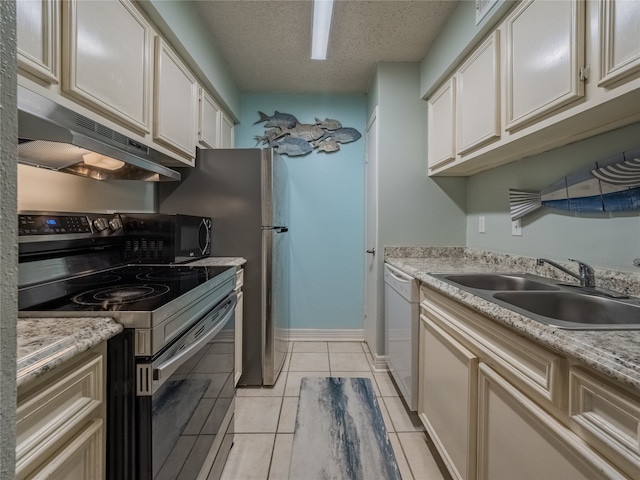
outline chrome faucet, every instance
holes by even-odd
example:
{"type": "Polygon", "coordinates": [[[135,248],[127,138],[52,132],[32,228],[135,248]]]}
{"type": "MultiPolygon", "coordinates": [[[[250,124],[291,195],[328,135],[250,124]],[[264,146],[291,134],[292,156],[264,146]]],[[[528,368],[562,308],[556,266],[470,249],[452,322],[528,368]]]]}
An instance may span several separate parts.
{"type": "Polygon", "coordinates": [[[579,268],[579,275],[573,272],[553,261],[543,258],[537,258],[537,266],[542,266],[545,262],[580,281],[580,286],[590,288],[595,288],[595,274],[593,268],[589,265],[581,261],[569,258],[570,261],[578,262],[579,268]]]}

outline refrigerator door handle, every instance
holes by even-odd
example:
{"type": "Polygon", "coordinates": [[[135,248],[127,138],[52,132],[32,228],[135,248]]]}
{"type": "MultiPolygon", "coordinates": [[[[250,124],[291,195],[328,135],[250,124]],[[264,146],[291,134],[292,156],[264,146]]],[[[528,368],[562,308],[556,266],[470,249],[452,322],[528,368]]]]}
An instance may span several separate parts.
{"type": "Polygon", "coordinates": [[[289,231],[287,230],[289,230],[287,226],[262,226],[261,229],[264,230],[273,230],[277,232],[275,233],[284,233],[289,231]]]}

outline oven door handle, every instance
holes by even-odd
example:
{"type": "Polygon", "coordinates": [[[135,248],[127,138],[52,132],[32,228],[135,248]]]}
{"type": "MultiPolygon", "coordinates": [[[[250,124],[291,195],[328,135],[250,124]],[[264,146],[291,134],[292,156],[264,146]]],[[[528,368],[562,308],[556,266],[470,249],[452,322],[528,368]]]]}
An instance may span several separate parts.
{"type": "Polygon", "coordinates": [[[235,295],[229,299],[227,304],[222,307],[222,311],[226,310],[222,317],[212,325],[207,327],[210,329],[205,333],[208,317],[214,316],[220,313],[221,310],[216,309],[206,316],[205,319],[192,328],[192,332],[188,333],[194,335],[197,339],[190,344],[181,346],[177,353],[153,369],[153,375],[154,391],[174,372],[220,332],[234,314],[235,307],[237,302],[237,296],[235,295]]]}

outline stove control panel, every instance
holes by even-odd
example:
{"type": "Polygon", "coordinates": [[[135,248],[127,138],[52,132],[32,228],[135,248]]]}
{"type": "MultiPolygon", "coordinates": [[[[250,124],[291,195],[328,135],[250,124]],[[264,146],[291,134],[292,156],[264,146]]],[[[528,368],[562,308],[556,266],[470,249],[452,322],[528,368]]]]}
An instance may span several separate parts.
{"type": "Polygon", "coordinates": [[[43,236],[78,235],[89,237],[99,235],[107,235],[122,229],[122,223],[117,215],[103,214],[82,214],[38,213],[24,214],[20,213],[18,217],[19,236],[43,236]]]}

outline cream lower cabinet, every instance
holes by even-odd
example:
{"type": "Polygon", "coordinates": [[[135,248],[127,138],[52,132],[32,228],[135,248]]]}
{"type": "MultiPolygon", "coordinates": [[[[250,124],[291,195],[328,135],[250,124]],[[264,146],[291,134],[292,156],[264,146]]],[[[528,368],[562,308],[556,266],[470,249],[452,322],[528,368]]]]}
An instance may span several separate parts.
{"type": "Polygon", "coordinates": [[[418,413],[453,478],[469,480],[539,480],[640,478],[640,395],[621,386],[616,386],[544,347],[513,332],[450,298],[422,285],[421,290],[421,311],[418,413]]]}
{"type": "Polygon", "coordinates": [[[244,269],[239,267],[236,273],[236,282],[235,291],[237,295],[237,301],[234,320],[235,320],[235,355],[234,364],[235,373],[234,375],[236,386],[242,374],[243,368],[242,356],[243,352],[242,346],[243,340],[243,316],[244,294],[242,290],[244,273],[244,269]]]}
{"type": "Polygon", "coordinates": [[[16,474],[17,479],[83,479],[99,480],[105,478],[105,385],[106,341],[19,389],[17,403],[16,474]]]}
{"type": "Polygon", "coordinates": [[[421,318],[420,339],[420,375],[418,412],[443,459],[448,466],[454,479],[475,479],[475,460],[476,444],[475,440],[478,358],[471,352],[455,340],[424,314],[421,318]]]}
{"type": "Polygon", "coordinates": [[[479,371],[478,428],[478,480],[516,479],[520,480],[561,479],[623,479],[627,478],[604,459],[595,453],[585,442],[545,411],[486,364],[481,363],[479,371]]]}

